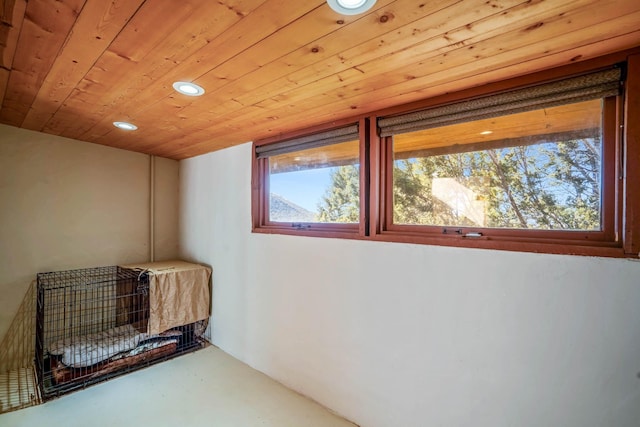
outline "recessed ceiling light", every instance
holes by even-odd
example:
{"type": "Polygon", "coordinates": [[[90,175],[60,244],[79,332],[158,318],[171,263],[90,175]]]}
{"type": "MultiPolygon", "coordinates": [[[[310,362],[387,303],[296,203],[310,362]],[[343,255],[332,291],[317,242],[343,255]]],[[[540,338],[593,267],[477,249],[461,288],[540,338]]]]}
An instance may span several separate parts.
{"type": "Polygon", "coordinates": [[[327,0],[327,2],[332,9],[337,12],[343,15],[354,15],[363,13],[372,8],[376,1],[377,0],[327,0]]]}
{"type": "Polygon", "coordinates": [[[492,131],[488,130],[486,131],[484,131],[479,134],[483,135],[488,135],[493,133],[492,131]]]}
{"type": "Polygon", "coordinates": [[[185,95],[190,96],[199,96],[205,93],[205,89],[200,86],[193,83],[187,82],[179,82],[173,82],[173,88],[178,92],[185,95]]]}
{"type": "Polygon", "coordinates": [[[124,130],[132,131],[137,129],[139,128],[135,125],[131,123],[127,122],[115,121],[117,122],[113,122],[113,124],[114,126],[124,130]]]}

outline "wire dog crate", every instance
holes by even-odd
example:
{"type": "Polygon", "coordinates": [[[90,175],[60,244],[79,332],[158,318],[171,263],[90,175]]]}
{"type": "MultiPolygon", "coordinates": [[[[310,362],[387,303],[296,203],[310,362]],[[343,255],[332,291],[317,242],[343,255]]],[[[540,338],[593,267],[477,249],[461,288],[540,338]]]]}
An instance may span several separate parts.
{"type": "Polygon", "coordinates": [[[41,394],[45,400],[175,356],[202,347],[205,343],[201,337],[207,324],[206,320],[175,327],[158,334],[147,334],[149,314],[149,272],[115,266],[108,266],[37,274],[36,334],[35,357],[36,373],[41,394]]]}

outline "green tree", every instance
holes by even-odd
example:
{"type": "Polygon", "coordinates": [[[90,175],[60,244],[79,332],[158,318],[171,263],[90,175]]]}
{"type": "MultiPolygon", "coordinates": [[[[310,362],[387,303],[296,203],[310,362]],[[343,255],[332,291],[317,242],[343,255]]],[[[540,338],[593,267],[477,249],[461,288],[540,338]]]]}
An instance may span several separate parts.
{"type": "Polygon", "coordinates": [[[331,174],[331,184],[325,192],[321,201],[318,206],[318,212],[316,220],[319,222],[331,222],[348,223],[359,222],[360,213],[359,202],[360,198],[359,183],[359,167],[355,165],[347,165],[334,168],[331,174]]]}
{"type": "MultiPolygon", "coordinates": [[[[408,224],[475,226],[510,228],[596,230],[600,228],[600,139],[594,137],[555,142],[542,141],[534,144],[472,152],[433,156],[399,159],[394,162],[393,181],[393,211],[395,223],[408,224]],[[450,203],[434,195],[433,186],[437,178],[453,179],[475,197],[472,201],[483,207],[484,223],[480,224],[463,210],[452,207],[450,203]]],[[[343,166],[335,169],[331,176],[332,182],[319,206],[318,220],[324,222],[357,222],[359,217],[359,189],[358,166],[343,166]]]]}
{"type": "Polygon", "coordinates": [[[504,203],[495,206],[489,214],[495,226],[516,226],[503,223],[500,218],[517,217],[517,227],[540,229],[598,229],[600,225],[600,160],[599,139],[590,138],[507,148],[500,150],[491,150],[487,152],[491,162],[489,170],[492,176],[499,178],[495,185],[497,198],[504,203]]]}

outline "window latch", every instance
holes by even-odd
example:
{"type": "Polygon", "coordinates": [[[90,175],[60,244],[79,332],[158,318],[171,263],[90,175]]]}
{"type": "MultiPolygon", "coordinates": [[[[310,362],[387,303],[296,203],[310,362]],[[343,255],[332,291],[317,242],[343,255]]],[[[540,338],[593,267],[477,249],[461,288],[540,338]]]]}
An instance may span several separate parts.
{"type": "Polygon", "coordinates": [[[451,229],[443,228],[442,233],[443,234],[454,234],[460,235],[464,237],[471,238],[478,238],[483,236],[484,235],[480,232],[468,232],[463,234],[463,230],[461,228],[455,229],[451,229]]]}
{"type": "Polygon", "coordinates": [[[290,225],[294,228],[299,229],[309,229],[311,226],[309,224],[299,223],[293,223],[290,225]]]}
{"type": "Polygon", "coordinates": [[[454,233],[460,235],[462,234],[462,229],[451,229],[443,228],[442,233],[443,234],[447,234],[454,233]]]}

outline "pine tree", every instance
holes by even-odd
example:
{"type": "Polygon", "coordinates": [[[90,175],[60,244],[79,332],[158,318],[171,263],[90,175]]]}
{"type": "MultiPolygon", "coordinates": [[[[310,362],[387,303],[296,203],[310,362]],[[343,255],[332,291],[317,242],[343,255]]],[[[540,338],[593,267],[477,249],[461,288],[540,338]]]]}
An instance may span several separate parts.
{"type": "MultiPolygon", "coordinates": [[[[585,230],[600,230],[600,138],[584,138],[557,142],[540,142],[535,144],[472,152],[395,160],[393,175],[393,221],[399,224],[411,224],[473,226],[507,228],[585,230]],[[433,194],[434,181],[440,178],[453,180],[474,195],[476,206],[484,206],[483,224],[478,224],[478,220],[465,216],[465,209],[456,209],[433,194]]],[[[332,171],[331,184],[318,207],[317,220],[323,222],[359,222],[359,168],[355,166],[341,166],[332,171]]]]}
{"type": "Polygon", "coordinates": [[[323,222],[355,223],[359,222],[360,215],[359,200],[359,167],[355,165],[348,165],[335,168],[331,174],[331,186],[327,188],[321,202],[318,206],[317,222],[323,222]]]}

